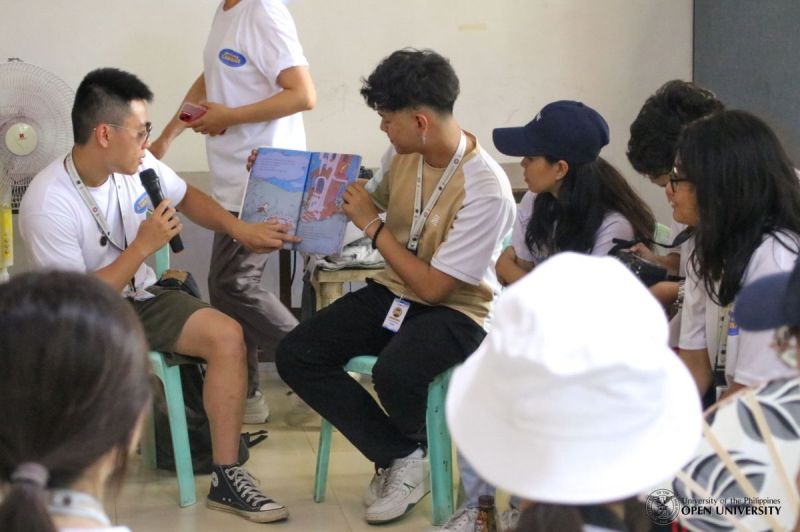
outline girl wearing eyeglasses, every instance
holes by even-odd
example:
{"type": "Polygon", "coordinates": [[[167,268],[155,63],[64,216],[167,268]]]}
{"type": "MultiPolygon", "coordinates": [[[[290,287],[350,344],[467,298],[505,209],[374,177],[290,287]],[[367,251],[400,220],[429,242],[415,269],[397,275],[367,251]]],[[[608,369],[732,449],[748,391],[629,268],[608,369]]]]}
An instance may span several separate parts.
{"type": "Polygon", "coordinates": [[[796,371],[783,364],[770,349],[772,338],[769,332],[740,331],[735,316],[730,310],[742,286],[765,275],[791,270],[800,251],[800,182],[779,140],[767,124],[747,112],[730,110],[718,113],[687,126],[679,143],[675,168],[669,184],[672,189],[671,203],[675,220],[696,227],[695,249],[689,259],[679,347],[680,355],[694,376],[701,395],[716,387],[717,399],[744,387],[755,386],[769,380],[793,375],[796,371]]]}

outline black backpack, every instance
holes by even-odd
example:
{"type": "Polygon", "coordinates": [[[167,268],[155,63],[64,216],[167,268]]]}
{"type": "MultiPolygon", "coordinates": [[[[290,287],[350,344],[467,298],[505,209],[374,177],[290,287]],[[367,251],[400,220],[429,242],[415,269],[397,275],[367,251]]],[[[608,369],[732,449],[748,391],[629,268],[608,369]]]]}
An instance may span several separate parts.
{"type": "MultiPolygon", "coordinates": [[[[212,449],[209,422],[203,406],[202,393],[204,373],[202,364],[180,364],[181,378],[190,448],[192,457],[192,465],[195,474],[210,474],[212,469],[212,449]]],[[[157,468],[175,471],[175,463],[166,404],[161,386],[157,386],[157,392],[154,399],[155,404],[154,413],[155,422],[156,464],[157,468]]],[[[249,458],[249,448],[266,439],[268,435],[267,430],[261,430],[251,433],[243,433],[240,440],[238,462],[243,465],[249,458]]]]}

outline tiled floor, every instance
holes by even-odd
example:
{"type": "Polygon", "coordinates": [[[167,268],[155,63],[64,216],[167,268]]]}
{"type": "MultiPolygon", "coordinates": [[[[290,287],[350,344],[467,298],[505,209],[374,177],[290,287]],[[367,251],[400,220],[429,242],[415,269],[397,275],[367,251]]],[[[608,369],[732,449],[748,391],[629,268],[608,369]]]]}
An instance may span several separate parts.
{"type": "Polygon", "coordinates": [[[398,521],[377,527],[368,525],[364,520],[362,498],[373,471],[371,464],[348,442],[338,432],[334,432],[326,501],[318,504],[313,501],[313,484],[319,425],[319,417],[315,416],[303,425],[292,427],[285,422],[286,415],[292,404],[285,387],[272,370],[262,373],[262,387],[271,410],[270,421],[264,425],[245,425],[244,430],[269,429],[269,438],[251,449],[251,457],[245,467],[260,480],[263,491],[288,506],[290,513],[289,521],[270,524],[255,524],[232,514],[206,509],[205,498],[209,485],[209,475],[196,476],[198,503],[190,507],[180,508],[177,503],[177,481],[171,472],[149,470],[143,467],[138,457],[132,457],[127,480],[115,506],[108,511],[114,522],[128,526],[135,532],[194,532],[263,530],[268,527],[283,531],[313,532],[378,531],[417,531],[436,530],[431,526],[430,496],[426,496],[410,513],[398,521]]]}

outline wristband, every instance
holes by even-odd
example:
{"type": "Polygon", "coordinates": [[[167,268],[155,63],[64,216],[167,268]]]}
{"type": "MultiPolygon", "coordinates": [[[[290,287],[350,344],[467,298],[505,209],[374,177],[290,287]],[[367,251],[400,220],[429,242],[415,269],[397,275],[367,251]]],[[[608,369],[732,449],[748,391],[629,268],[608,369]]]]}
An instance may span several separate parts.
{"type": "Polygon", "coordinates": [[[377,240],[378,236],[383,228],[384,228],[385,222],[381,221],[372,238],[372,249],[377,249],[377,240]]]}
{"type": "Polygon", "coordinates": [[[376,216],[376,217],[367,223],[362,230],[364,236],[368,236],[367,233],[367,229],[374,223],[381,220],[380,216],[376,216]]]}

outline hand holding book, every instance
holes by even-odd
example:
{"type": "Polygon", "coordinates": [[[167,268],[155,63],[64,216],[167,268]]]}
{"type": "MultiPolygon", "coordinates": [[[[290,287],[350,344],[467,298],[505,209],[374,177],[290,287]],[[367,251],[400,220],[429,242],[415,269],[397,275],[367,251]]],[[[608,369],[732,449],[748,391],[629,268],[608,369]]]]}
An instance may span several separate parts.
{"type": "Polygon", "coordinates": [[[275,221],[267,221],[259,223],[247,223],[241,221],[234,233],[236,241],[242,244],[248,251],[256,253],[268,253],[282,248],[287,243],[299,243],[302,239],[299,237],[288,234],[288,227],[275,221]]]}
{"type": "Polygon", "coordinates": [[[358,228],[364,230],[366,225],[377,217],[379,213],[365,188],[364,181],[357,181],[348,185],[344,192],[342,210],[358,228]]]}
{"type": "Polygon", "coordinates": [[[286,235],[299,235],[303,240],[295,244],[296,240],[284,239],[287,248],[307,253],[330,255],[341,251],[347,217],[342,210],[344,190],[356,179],[361,159],[359,155],[301,151],[271,148],[260,148],[248,160],[250,176],[240,212],[240,218],[247,222],[270,222],[285,226],[286,235]]]}

